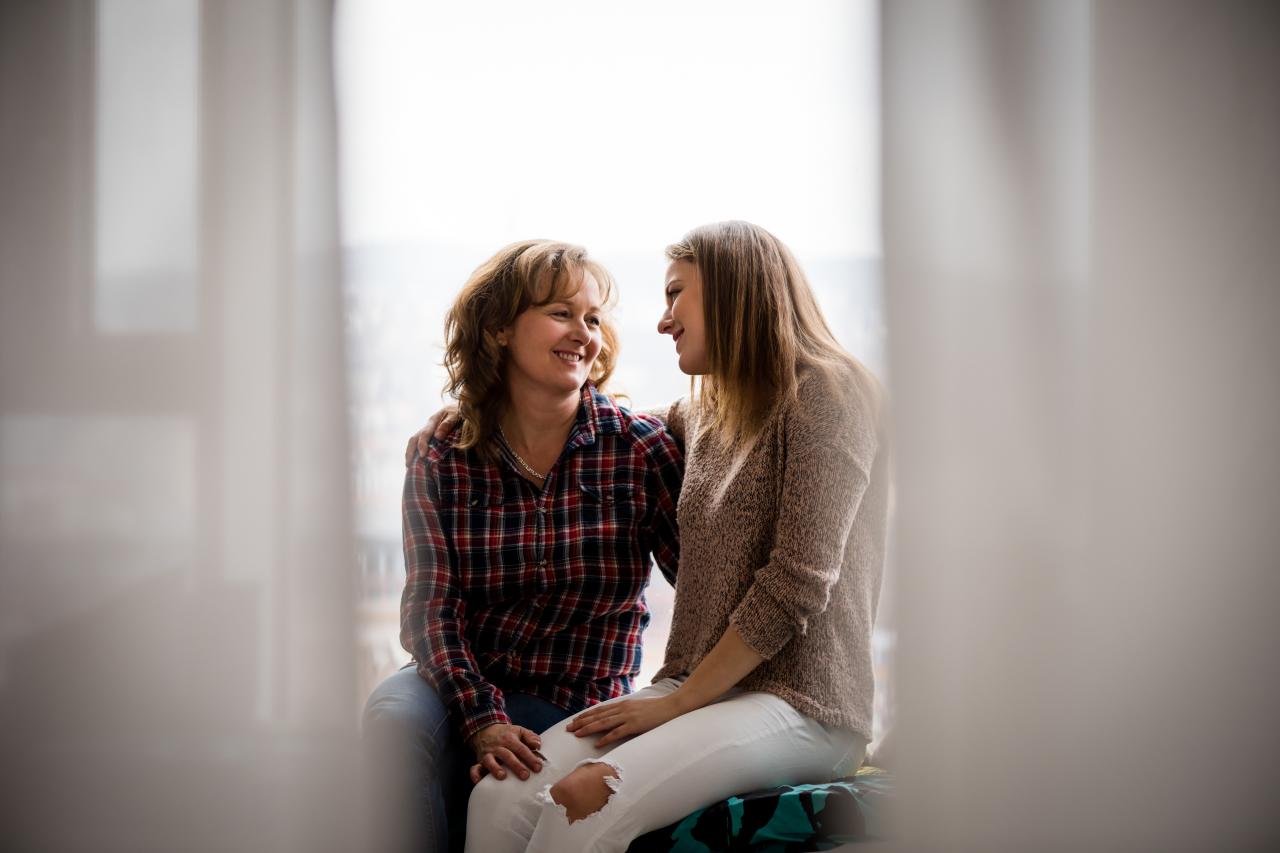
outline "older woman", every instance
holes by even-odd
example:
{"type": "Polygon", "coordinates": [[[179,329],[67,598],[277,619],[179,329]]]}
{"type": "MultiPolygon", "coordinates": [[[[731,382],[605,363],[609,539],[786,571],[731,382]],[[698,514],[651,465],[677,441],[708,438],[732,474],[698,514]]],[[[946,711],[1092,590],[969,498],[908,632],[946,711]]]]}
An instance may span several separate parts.
{"type": "Polygon", "coordinates": [[[464,287],[446,319],[447,391],[456,398],[460,420],[444,440],[433,440],[407,471],[403,508],[406,579],[401,611],[401,640],[415,664],[390,677],[370,696],[363,719],[370,772],[383,780],[381,829],[388,846],[441,851],[461,845],[469,788],[485,774],[527,780],[542,770],[538,733],[580,710],[631,691],[640,660],[640,636],[649,618],[643,595],[651,558],[672,578],[679,557],[675,514],[682,472],[681,451],[659,420],[622,409],[601,391],[613,368],[616,342],[608,320],[614,285],[607,272],[576,246],[548,241],[527,241],[507,246],[479,268],[464,287]]]}

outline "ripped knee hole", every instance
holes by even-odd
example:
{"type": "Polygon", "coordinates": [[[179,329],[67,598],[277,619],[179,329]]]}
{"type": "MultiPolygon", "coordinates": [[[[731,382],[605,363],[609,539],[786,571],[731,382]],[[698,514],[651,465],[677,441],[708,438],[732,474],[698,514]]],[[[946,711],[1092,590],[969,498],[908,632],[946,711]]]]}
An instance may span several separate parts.
{"type": "Polygon", "coordinates": [[[556,806],[571,825],[601,812],[617,792],[621,783],[621,769],[612,763],[593,760],[583,762],[570,774],[556,783],[547,787],[542,793],[543,800],[556,806]]]}

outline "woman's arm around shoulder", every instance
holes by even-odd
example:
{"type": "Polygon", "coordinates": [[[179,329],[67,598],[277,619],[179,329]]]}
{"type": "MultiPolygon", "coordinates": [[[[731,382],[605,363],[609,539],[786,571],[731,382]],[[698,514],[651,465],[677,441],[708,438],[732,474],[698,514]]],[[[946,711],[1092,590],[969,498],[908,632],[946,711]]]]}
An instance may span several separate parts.
{"type": "Polygon", "coordinates": [[[660,420],[682,448],[686,439],[690,410],[688,397],[682,397],[667,405],[662,405],[638,411],[639,413],[660,420]]]}

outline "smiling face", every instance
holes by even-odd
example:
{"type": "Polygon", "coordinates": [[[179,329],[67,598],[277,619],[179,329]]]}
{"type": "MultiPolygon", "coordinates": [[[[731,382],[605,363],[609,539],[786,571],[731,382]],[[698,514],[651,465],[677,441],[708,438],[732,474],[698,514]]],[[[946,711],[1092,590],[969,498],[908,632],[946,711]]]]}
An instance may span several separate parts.
{"type": "Polygon", "coordinates": [[[658,325],[658,331],[662,334],[670,334],[675,344],[681,371],[690,375],[701,375],[709,373],[703,303],[703,284],[701,274],[696,264],[692,260],[681,259],[672,261],[667,268],[665,279],[665,292],[666,308],[658,325]]]}
{"type": "Polygon", "coordinates": [[[575,293],[556,294],[548,304],[531,306],[517,316],[511,325],[499,331],[498,339],[507,349],[506,383],[509,389],[516,385],[558,395],[576,393],[587,380],[602,345],[603,309],[599,285],[590,273],[584,272],[575,293]]]}

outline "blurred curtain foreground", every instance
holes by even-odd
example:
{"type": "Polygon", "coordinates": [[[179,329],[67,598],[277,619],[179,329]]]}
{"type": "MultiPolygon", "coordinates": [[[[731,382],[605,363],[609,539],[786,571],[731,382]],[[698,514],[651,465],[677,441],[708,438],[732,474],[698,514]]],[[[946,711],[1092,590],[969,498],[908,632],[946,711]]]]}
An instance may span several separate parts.
{"type": "Polygon", "coordinates": [[[1269,2],[950,2],[894,0],[882,4],[886,294],[898,442],[897,631],[899,847],[909,850],[1249,850],[1277,848],[1280,637],[1275,615],[1280,598],[1280,381],[1280,5],[1269,2]]]}
{"type": "Polygon", "coordinates": [[[12,850],[350,850],[354,690],[349,595],[351,541],[338,259],[329,3],[283,0],[202,3],[194,0],[0,3],[0,278],[0,558],[1,848],[12,850]]]}

